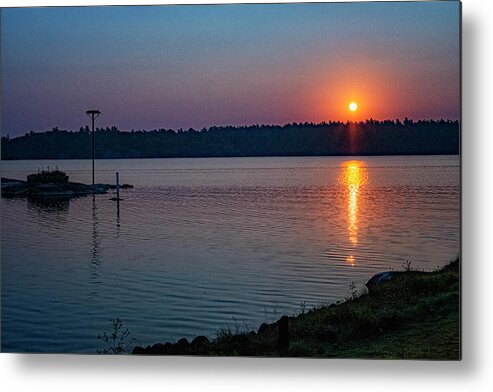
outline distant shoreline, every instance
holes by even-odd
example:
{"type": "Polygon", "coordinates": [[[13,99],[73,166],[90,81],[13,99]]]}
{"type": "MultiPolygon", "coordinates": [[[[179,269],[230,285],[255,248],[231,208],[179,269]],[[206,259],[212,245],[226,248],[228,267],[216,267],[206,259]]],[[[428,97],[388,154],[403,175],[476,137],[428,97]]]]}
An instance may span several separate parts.
{"type": "Polygon", "coordinates": [[[447,155],[460,153],[460,123],[456,121],[414,121],[406,119],[402,121],[382,121],[370,120],[360,123],[294,123],[281,126],[257,125],[242,127],[227,126],[196,130],[179,130],[163,129],[147,131],[121,131],[116,127],[96,129],[94,133],[87,127],[76,131],[54,129],[46,132],[30,132],[22,136],[11,138],[5,135],[1,140],[1,155],[3,160],[32,159],[88,159],[93,157],[93,136],[96,159],[220,157],[307,156],[375,156],[398,155],[447,155]]]}
{"type": "MultiPolygon", "coordinates": [[[[327,157],[389,157],[396,156],[394,157],[417,156],[455,156],[460,157],[460,152],[458,153],[442,153],[412,154],[376,154],[354,155],[279,155],[265,155],[243,156],[183,156],[161,157],[124,157],[102,158],[94,158],[97,160],[124,160],[153,159],[172,159],[205,158],[203,159],[212,158],[297,158],[314,158],[318,157],[322,158],[327,157]]],[[[23,158],[7,159],[1,158],[0,161],[31,161],[54,160],[58,161],[71,160],[91,160],[91,158],[23,158]]]]}

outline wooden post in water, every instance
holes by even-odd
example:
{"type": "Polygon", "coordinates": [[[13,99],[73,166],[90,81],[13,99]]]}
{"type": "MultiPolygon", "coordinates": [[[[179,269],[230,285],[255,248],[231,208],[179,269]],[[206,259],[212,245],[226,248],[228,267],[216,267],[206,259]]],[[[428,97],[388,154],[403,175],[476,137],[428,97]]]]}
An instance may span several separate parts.
{"type": "Polygon", "coordinates": [[[117,201],[117,213],[119,217],[119,204],[120,200],[123,200],[120,197],[120,185],[119,176],[119,172],[116,172],[116,182],[115,186],[116,192],[116,197],[113,197],[109,200],[116,201],[117,201]]]}
{"type": "Polygon", "coordinates": [[[119,192],[120,185],[119,187],[119,172],[116,172],[116,185],[117,201],[121,200],[120,199],[119,192]]]}
{"type": "Polygon", "coordinates": [[[119,172],[116,172],[116,181],[117,203],[117,226],[118,230],[120,226],[120,201],[119,190],[120,186],[119,181],[119,172]]]}
{"type": "Polygon", "coordinates": [[[282,356],[287,355],[289,348],[289,330],[288,317],[286,316],[282,316],[278,323],[278,336],[279,354],[282,356]]]}

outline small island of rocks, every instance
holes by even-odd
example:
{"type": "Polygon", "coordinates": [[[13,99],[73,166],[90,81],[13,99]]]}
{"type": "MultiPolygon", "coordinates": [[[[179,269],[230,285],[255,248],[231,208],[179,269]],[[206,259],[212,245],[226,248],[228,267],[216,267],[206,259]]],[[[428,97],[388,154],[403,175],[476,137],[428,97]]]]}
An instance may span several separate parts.
{"type": "MultiPolygon", "coordinates": [[[[2,197],[19,197],[42,198],[69,198],[95,194],[105,194],[111,189],[115,189],[117,185],[109,184],[98,184],[90,185],[69,181],[69,176],[64,172],[57,169],[55,170],[45,170],[32,174],[28,175],[26,181],[1,177],[1,193],[2,197]]],[[[124,189],[133,188],[133,186],[128,184],[122,184],[119,189],[124,189]]]]}

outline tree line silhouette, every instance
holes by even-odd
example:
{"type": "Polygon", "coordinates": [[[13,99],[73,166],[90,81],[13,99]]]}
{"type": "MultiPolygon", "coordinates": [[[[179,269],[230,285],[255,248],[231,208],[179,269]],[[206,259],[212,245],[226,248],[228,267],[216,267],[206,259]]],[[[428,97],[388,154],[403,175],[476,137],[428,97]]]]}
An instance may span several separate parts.
{"type": "MultiPolygon", "coordinates": [[[[424,120],[414,121],[406,118],[404,121],[390,120],[379,121],[371,119],[361,122],[292,123],[284,125],[216,126],[199,130],[167,129],[120,131],[116,126],[96,129],[96,158],[144,158],[189,157],[268,156],[313,156],[336,155],[415,155],[438,154],[458,154],[460,143],[460,127],[458,121],[444,120],[424,120]]],[[[1,151],[3,160],[24,159],[86,159],[92,157],[91,130],[86,126],[76,131],[60,130],[56,128],[43,132],[29,132],[22,136],[11,138],[7,135],[1,138],[1,151]]]]}

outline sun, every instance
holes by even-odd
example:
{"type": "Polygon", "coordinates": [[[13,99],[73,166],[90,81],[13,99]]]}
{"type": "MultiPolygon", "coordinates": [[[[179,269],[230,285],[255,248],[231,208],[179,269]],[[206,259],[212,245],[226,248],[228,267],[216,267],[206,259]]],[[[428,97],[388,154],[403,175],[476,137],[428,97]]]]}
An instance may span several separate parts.
{"type": "Polygon", "coordinates": [[[349,109],[351,112],[355,112],[358,108],[358,106],[356,102],[351,102],[349,105],[349,109]]]}

